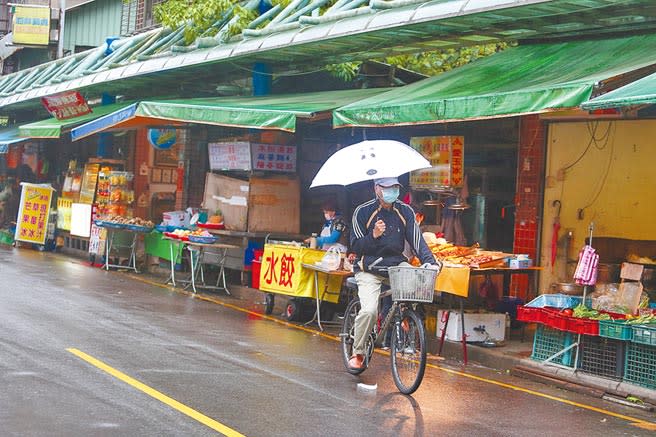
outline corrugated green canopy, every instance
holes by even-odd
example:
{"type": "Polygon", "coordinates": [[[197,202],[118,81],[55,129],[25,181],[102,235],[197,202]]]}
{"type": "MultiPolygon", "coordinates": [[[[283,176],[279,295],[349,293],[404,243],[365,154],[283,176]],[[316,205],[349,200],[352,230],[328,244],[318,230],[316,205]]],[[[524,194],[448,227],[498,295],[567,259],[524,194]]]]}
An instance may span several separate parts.
{"type": "Polygon", "coordinates": [[[63,120],[59,120],[54,117],[36,122],[19,126],[19,132],[21,137],[36,138],[59,138],[62,130],[89,121],[118,110],[130,105],[130,103],[119,103],[94,107],[92,107],[93,112],[85,115],[63,120]]]}
{"type": "Polygon", "coordinates": [[[656,104],[656,73],[648,76],[583,103],[582,108],[586,110],[592,110],[634,105],[651,104],[656,104]]]}
{"type": "Polygon", "coordinates": [[[373,88],[369,89],[344,90],[297,94],[283,94],[258,97],[244,97],[214,98],[156,101],[140,101],[135,116],[165,119],[176,121],[260,129],[275,129],[294,132],[297,118],[311,118],[320,113],[330,111],[341,106],[388,91],[390,88],[373,88]]]}
{"type": "Polygon", "coordinates": [[[655,34],[604,40],[566,42],[515,47],[425,80],[339,108],[333,112],[334,127],[359,126],[379,126],[421,124],[445,121],[499,117],[576,107],[589,98],[595,85],[601,81],[656,63],[655,34]]]}

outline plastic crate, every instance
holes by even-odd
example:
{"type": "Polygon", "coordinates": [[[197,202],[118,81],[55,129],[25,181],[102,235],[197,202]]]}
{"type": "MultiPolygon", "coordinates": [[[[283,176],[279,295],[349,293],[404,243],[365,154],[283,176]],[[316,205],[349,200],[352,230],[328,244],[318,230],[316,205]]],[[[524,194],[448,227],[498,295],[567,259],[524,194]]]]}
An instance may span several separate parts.
{"type": "Polygon", "coordinates": [[[549,327],[555,329],[562,331],[568,331],[567,327],[568,323],[568,317],[564,315],[557,310],[545,308],[543,309],[544,313],[544,319],[543,323],[549,327]]]}
{"type": "Polygon", "coordinates": [[[578,305],[582,302],[582,297],[572,296],[561,294],[543,294],[534,299],[525,306],[530,307],[542,308],[546,307],[557,308],[561,309],[574,307],[578,305]]]}
{"type": "Polygon", "coordinates": [[[633,334],[632,326],[627,324],[625,320],[599,320],[599,336],[609,338],[621,340],[628,341],[632,340],[633,334]]]}
{"type": "Polygon", "coordinates": [[[533,308],[517,305],[516,320],[524,322],[533,323],[544,323],[545,318],[545,314],[546,314],[542,308],[533,308]]]}
{"type": "Polygon", "coordinates": [[[567,319],[566,331],[578,334],[581,334],[593,336],[599,336],[599,320],[595,320],[584,318],[580,318],[563,316],[567,319]]]}
{"type": "Polygon", "coordinates": [[[632,342],[648,345],[656,346],[656,326],[636,325],[632,326],[633,336],[632,342]]]}
{"type": "Polygon", "coordinates": [[[581,371],[597,376],[615,379],[620,379],[624,376],[625,354],[626,342],[619,340],[585,335],[581,337],[578,367],[581,371]]]}
{"type": "Polygon", "coordinates": [[[624,380],[630,382],[652,389],[656,389],[656,347],[642,344],[632,343],[628,343],[627,348],[625,366],[624,380]]]}
{"type": "MultiPolygon", "coordinates": [[[[555,354],[561,351],[572,344],[572,334],[552,329],[542,325],[538,325],[534,337],[533,350],[531,356],[532,359],[538,361],[544,361],[555,354]]],[[[567,351],[550,362],[567,366],[572,368],[572,350],[567,351]]]]}

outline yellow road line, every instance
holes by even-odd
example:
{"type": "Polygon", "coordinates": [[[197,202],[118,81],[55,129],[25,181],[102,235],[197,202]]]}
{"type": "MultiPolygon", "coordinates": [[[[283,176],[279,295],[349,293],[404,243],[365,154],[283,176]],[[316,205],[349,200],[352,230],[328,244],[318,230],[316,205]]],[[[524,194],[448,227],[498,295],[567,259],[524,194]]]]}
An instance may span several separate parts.
{"type": "MultiPolygon", "coordinates": [[[[439,366],[431,363],[427,363],[427,367],[436,369],[482,382],[548,399],[625,420],[630,422],[634,425],[646,429],[652,429],[652,427],[656,427],[656,423],[651,422],[581,403],[529,389],[455,370],[439,366]]],[[[183,294],[192,296],[200,300],[211,302],[228,308],[268,320],[272,321],[279,324],[304,331],[336,341],[341,341],[339,337],[335,336],[313,329],[284,321],[277,318],[246,309],[235,305],[224,302],[216,298],[205,296],[184,291],[129,274],[127,276],[144,283],[172,290],[183,294]]],[[[377,349],[374,351],[386,355],[390,353],[377,349]]]]}
{"type": "Polygon", "coordinates": [[[204,425],[229,437],[244,437],[242,434],[199,412],[146,385],[135,379],[113,368],[99,360],[75,348],[69,348],[66,350],[92,365],[98,368],[169,406],[196,420],[204,425]]]}

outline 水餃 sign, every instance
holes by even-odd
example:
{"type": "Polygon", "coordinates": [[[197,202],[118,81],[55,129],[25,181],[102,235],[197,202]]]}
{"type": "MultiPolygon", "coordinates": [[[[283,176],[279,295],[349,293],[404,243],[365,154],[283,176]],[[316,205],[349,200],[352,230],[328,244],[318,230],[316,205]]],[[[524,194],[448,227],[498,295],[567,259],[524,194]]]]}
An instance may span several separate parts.
{"type": "Polygon", "coordinates": [[[50,8],[41,6],[19,5],[15,5],[13,15],[13,44],[40,45],[49,45],[50,20],[50,8]]]}

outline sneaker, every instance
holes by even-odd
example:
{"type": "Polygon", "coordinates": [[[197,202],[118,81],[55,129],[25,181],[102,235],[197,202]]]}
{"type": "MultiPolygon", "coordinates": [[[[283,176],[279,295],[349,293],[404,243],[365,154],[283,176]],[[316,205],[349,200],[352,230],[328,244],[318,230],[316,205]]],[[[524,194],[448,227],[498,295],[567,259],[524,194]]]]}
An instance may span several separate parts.
{"type": "Polygon", "coordinates": [[[360,354],[354,354],[348,362],[348,367],[355,370],[362,369],[364,368],[364,355],[360,354]]]}

